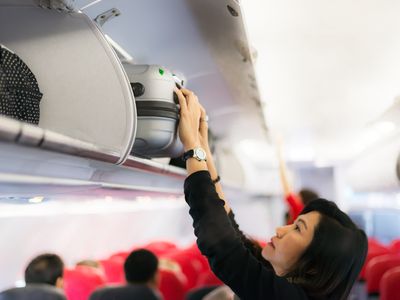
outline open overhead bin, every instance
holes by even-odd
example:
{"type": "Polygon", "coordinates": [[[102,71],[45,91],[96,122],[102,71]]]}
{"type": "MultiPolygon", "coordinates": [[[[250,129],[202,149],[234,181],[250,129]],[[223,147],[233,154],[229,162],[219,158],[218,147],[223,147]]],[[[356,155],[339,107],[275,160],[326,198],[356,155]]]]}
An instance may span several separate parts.
{"type": "Polygon", "coordinates": [[[86,15],[78,12],[51,10],[40,8],[35,0],[0,0],[0,43],[19,57],[30,69],[36,78],[38,85],[43,96],[40,103],[40,116],[39,127],[55,134],[58,133],[57,140],[61,145],[64,136],[66,146],[72,140],[80,141],[91,145],[101,151],[110,153],[108,160],[113,163],[122,163],[130,152],[135,138],[136,122],[136,111],[134,103],[134,97],[126,75],[119,59],[98,28],[86,15]]]}
{"type": "MultiPolygon", "coordinates": [[[[72,3],[82,7],[84,1],[68,1],[0,0],[0,43],[16,54],[29,68],[35,76],[41,93],[39,127],[6,119],[0,118],[0,139],[81,157],[122,165],[127,168],[137,168],[183,179],[185,172],[167,165],[136,157],[174,156],[182,151],[175,131],[178,117],[176,102],[169,96],[146,95],[149,89],[135,100],[131,85],[140,82],[136,77],[129,80],[121,63],[102,32],[92,19],[111,8],[106,0],[84,8],[84,14],[72,8],[52,7],[57,9],[44,9],[37,4],[50,2],[55,4],[72,3]],[[168,133],[163,126],[148,126],[142,131],[136,121],[141,117],[147,122],[162,118],[163,123],[168,123],[168,133]],[[134,141],[139,148],[143,140],[163,151],[151,154],[147,147],[142,153],[133,148],[134,141]],[[151,143],[141,137],[150,133],[157,141],[151,143]],[[159,132],[163,134],[161,147],[156,143],[161,141],[159,132]],[[137,107],[141,110],[138,116],[137,107]]],[[[187,80],[187,87],[194,90],[208,111],[211,130],[215,133],[217,149],[224,145],[232,145],[243,139],[254,138],[266,139],[265,128],[253,65],[253,60],[247,40],[240,5],[233,0],[228,3],[216,3],[207,0],[201,5],[194,1],[174,0],[168,1],[120,1],[117,8],[122,12],[116,21],[111,22],[104,26],[104,31],[134,55],[135,66],[160,64],[171,70],[173,74],[184,75],[187,80]],[[132,29],[141,26],[136,35],[132,37],[132,29]]],[[[235,184],[241,186],[241,178],[234,178],[235,184]]],[[[220,151],[221,161],[226,153],[220,151]]],[[[24,151],[20,146],[18,151],[24,151]]]]}

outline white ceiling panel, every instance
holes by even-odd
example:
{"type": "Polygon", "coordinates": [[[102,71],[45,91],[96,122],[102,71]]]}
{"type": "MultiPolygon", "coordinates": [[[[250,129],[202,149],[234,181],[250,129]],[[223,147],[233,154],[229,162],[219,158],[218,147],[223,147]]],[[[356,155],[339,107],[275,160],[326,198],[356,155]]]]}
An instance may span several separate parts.
{"type": "Polygon", "coordinates": [[[353,153],[342,151],[353,142],[367,123],[374,120],[393,103],[394,98],[400,94],[400,17],[400,2],[392,0],[340,0],[336,1],[316,0],[298,1],[294,0],[266,1],[247,0],[243,2],[251,42],[259,52],[256,66],[262,97],[267,104],[266,114],[269,127],[283,135],[289,148],[307,147],[315,152],[315,159],[344,159],[353,153]]]}

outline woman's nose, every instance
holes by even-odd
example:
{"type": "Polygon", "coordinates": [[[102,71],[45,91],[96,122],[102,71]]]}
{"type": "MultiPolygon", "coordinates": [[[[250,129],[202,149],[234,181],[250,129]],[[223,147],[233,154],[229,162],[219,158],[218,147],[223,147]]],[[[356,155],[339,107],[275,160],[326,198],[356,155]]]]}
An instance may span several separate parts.
{"type": "Polygon", "coordinates": [[[284,231],[283,227],[280,227],[276,228],[276,235],[279,239],[280,238],[284,235],[284,231]]]}
{"type": "Polygon", "coordinates": [[[290,226],[291,225],[286,225],[288,226],[283,226],[276,228],[276,235],[278,238],[282,238],[286,233],[289,230],[290,226]]]}

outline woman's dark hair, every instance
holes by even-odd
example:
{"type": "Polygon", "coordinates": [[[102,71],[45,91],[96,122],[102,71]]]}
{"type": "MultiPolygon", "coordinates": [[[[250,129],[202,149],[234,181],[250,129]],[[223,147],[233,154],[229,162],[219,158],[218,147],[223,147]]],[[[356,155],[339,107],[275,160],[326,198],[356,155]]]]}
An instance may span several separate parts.
{"type": "Polygon", "coordinates": [[[64,264],[62,260],[58,255],[54,254],[42,254],[33,259],[28,265],[25,271],[25,282],[28,284],[38,283],[39,284],[49,284],[55,286],[58,278],[62,278],[63,276],[64,264]]]}
{"type": "Polygon", "coordinates": [[[127,258],[124,264],[124,270],[126,279],[128,283],[147,283],[155,278],[158,268],[158,259],[152,252],[145,249],[140,249],[132,252],[130,254],[127,258]]]}
{"type": "Polygon", "coordinates": [[[308,295],[314,298],[334,299],[342,300],[346,299],[353,285],[356,280],[363,265],[367,254],[368,245],[365,233],[355,225],[351,219],[343,212],[333,202],[322,199],[318,199],[309,203],[300,214],[305,214],[314,211],[318,212],[321,216],[318,224],[315,229],[313,240],[294,267],[292,271],[285,275],[285,277],[302,286],[306,291],[308,295]]]}

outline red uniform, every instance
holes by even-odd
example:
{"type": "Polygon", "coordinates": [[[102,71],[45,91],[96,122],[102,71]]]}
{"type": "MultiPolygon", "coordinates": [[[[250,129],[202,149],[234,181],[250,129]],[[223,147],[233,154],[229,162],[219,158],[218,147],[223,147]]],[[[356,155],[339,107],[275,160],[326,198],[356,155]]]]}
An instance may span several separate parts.
{"type": "Polygon", "coordinates": [[[285,198],[287,203],[289,207],[289,216],[287,224],[292,224],[296,219],[301,212],[303,210],[304,206],[299,197],[294,194],[290,193],[285,198]]]}

